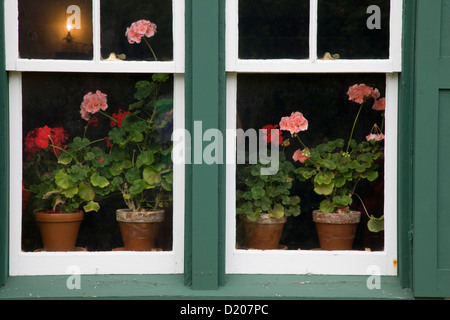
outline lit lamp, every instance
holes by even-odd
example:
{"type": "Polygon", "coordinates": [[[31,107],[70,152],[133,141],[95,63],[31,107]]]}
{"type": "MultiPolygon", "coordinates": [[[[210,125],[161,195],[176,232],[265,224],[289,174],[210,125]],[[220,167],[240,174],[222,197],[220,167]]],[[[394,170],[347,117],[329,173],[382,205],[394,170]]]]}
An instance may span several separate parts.
{"type": "Polygon", "coordinates": [[[70,32],[72,28],[72,25],[70,21],[68,19],[67,24],[67,28],[68,32],[67,36],[62,40],[66,40],[68,43],[72,42],[72,37],[70,32]]]}

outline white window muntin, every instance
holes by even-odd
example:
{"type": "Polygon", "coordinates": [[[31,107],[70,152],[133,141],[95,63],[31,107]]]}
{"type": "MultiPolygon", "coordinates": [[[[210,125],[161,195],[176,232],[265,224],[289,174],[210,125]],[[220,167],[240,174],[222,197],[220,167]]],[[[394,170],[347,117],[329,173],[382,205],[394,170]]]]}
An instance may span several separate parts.
{"type": "Polygon", "coordinates": [[[165,274],[184,273],[184,218],[185,170],[183,165],[174,163],[173,210],[173,244],[172,251],[158,252],[130,252],[114,251],[92,252],[23,252],[21,248],[22,220],[22,140],[22,72],[69,72],[110,73],[174,73],[174,87],[173,91],[174,107],[173,118],[174,130],[185,129],[184,80],[184,0],[173,0],[173,16],[174,58],[172,62],[100,61],[100,0],[93,0],[94,40],[94,59],[90,61],[66,60],[20,59],[18,49],[18,0],[5,0],[6,56],[6,67],[9,72],[10,146],[10,249],[9,271],[11,276],[34,275],[65,275],[75,265],[82,274],[165,274]]]}

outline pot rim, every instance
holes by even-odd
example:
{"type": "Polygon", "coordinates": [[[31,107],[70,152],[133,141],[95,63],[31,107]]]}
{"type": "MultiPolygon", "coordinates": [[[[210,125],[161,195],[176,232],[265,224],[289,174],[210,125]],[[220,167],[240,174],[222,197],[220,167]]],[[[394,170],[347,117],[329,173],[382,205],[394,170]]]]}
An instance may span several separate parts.
{"type": "Polygon", "coordinates": [[[35,212],[34,215],[36,221],[39,222],[78,222],[83,220],[84,218],[84,212],[80,210],[72,213],[55,213],[39,212],[35,212]]]}
{"type": "Polygon", "coordinates": [[[133,223],[149,223],[160,222],[164,221],[165,210],[149,210],[133,211],[130,209],[116,209],[116,219],[118,222],[133,223]]]}
{"type": "Polygon", "coordinates": [[[317,223],[336,224],[356,224],[360,223],[361,219],[361,211],[351,211],[347,213],[325,213],[318,210],[313,210],[313,221],[317,223]]]}
{"type": "Polygon", "coordinates": [[[286,216],[281,217],[283,218],[277,219],[270,217],[268,213],[262,213],[256,221],[249,220],[247,217],[248,216],[243,216],[243,218],[246,223],[263,224],[284,224],[287,220],[286,216]]]}

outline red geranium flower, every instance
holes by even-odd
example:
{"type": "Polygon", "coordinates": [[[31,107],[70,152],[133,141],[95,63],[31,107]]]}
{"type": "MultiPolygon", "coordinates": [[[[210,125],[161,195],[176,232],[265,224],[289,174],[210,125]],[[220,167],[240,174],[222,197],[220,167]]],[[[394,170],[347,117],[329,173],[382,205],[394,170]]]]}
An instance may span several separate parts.
{"type": "Polygon", "coordinates": [[[120,108],[117,114],[113,114],[112,116],[114,119],[113,121],[111,118],[110,125],[111,127],[115,127],[116,125],[120,128],[122,128],[122,122],[125,117],[130,113],[129,111],[125,112],[121,109],[120,108]]]}
{"type": "Polygon", "coordinates": [[[281,131],[278,129],[278,125],[267,125],[262,128],[262,131],[264,135],[263,137],[264,139],[267,143],[271,143],[271,142],[276,146],[278,146],[282,144],[283,143],[283,139],[281,131]],[[275,138],[277,137],[272,137],[272,130],[276,130],[277,133],[278,131],[278,139],[275,138]]]}

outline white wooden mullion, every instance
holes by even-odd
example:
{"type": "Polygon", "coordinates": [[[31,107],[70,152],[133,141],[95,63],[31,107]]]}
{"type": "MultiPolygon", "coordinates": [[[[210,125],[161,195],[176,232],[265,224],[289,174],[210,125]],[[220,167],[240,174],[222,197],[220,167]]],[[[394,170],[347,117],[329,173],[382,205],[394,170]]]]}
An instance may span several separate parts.
{"type": "Polygon", "coordinates": [[[391,7],[390,14],[390,58],[393,62],[393,72],[397,72],[401,71],[402,59],[402,41],[403,7],[403,1],[395,0],[391,0],[390,9],[391,7]]]}
{"type": "Polygon", "coordinates": [[[318,33],[317,35],[318,27],[318,0],[310,0],[310,24],[309,39],[310,61],[312,63],[316,62],[317,58],[317,46],[318,40],[317,42],[318,33]]]}
{"type": "Polygon", "coordinates": [[[226,60],[226,71],[236,71],[236,63],[239,59],[238,55],[239,39],[239,9],[238,0],[227,0],[226,3],[226,60]]]}
{"type": "Polygon", "coordinates": [[[19,28],[18,15],[18,0],[5,0],[4,4],[5,10],[5,17],[4,21],[5,25],[5,44],[6,62],[6,68],[10,70],[15,68],[15,63],[19,58],[19,41],[18,32],[19,28]]]}
{"type": "Polygon", "coordinates": [[[93,12],[92,16],[93,22],[92,20],[93,28],[93,61],[98,63],[101,59],[101,19],[100,4],[100,0],[93,0],[93,6],[92,8],[93,12]]]}

